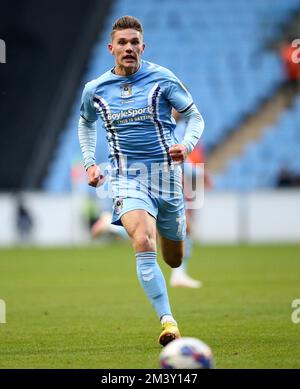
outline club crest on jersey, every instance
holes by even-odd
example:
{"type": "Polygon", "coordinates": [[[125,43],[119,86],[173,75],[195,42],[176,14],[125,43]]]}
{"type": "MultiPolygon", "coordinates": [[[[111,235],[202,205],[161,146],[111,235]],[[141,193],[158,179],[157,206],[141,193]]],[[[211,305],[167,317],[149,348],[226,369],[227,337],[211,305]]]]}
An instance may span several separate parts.
{"type": "Polygon", "coordinates": [[[121,198],[119,198],[115,200],[114,206],[114,210],[117,215],[120,214],[121,210],[122,212],[123,206],[123,199],[121,198]]]}
{"type": "Polygon", "coordinates": [[[121,98],[127,98],[132,96],[132,85],[130,84],[123,84],[120,86],[121,90],[121,98]]]}

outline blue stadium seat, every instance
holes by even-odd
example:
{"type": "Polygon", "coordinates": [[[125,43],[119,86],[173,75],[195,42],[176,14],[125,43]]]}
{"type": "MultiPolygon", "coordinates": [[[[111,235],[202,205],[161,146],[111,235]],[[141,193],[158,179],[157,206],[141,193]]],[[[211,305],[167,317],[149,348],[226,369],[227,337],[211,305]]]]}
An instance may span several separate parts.
{"type": "Polygon", "coordinates": [[[285,110],[279,117],[277,121],[273,126],[266,128],[261,138],[247,145],[240,156],[232,159],[222,173],[217,175],[214,179],[216,189],[221,190],[234,188],[241,191],[250,190],[256,190],[262,188],[275,187],[279,173],[283,167],[288,169],[293,173],[300,175],[300,122],[299,118],[300,98],[300,94],[295,100],[291,108],[285,110]],[[224,183],[231,183],[230,185],[224,183]]]}

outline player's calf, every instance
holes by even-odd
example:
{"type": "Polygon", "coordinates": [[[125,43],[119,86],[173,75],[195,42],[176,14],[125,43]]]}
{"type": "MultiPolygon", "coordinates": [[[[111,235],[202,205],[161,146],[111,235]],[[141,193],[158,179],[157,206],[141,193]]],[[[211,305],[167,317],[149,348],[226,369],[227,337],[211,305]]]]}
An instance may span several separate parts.
{"type": "Polygon", "coordinates": [[[161,237],[161,245],[163,258],[166,263],[172,268],[176,268],[180,266],[182,262],[184,254],[184,242],[182,241],[176,241],[168,239],[164,237],[161,237]]]}
{"type": "Polygon", "coordinates": [[[180,267],[180,266],[182,263],[182,256],[181,258],[177,257],[177,258],[175,257],[163,256],[164,261],[172,268],[176,268],[180,267]]]}

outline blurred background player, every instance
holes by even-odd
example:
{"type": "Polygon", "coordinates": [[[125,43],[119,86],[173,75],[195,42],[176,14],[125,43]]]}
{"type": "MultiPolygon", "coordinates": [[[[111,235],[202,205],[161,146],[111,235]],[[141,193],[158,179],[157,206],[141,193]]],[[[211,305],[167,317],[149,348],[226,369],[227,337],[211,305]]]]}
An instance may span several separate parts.
{"type": "Polygon", "coordinates": [[[283,42],[280,47],[280,53],[283,65],[283,69],[285,73],[285,84],[287,88],[287,93],[289,93],[289,97],[292,101],[294,95],[300,92],[300,60],[299,49],[298,45],[293,44],[293,42],[297,42],[295,37],[291,37],[283,42]]]}
{"type": "Polygon", "coordinates": [[[18,231],[18,235],[20,242],[20,243],[24,244],[26,243],[30,243],[32,231],[34,226],[34,220],[29,209],[26,204],[21,194],[20,194],[16,196],[17,205],[16,210],[16,230],[18,231]]]}
{"type": "MultiPolygon", "coordinates": [[[[192,254],[192,240],[193,218],[193,210],[188,207],[188,203],[190,199],[187,187],[185,185],[184,191],[186,206],[186,221],[187,225],[186,234],[186,239],[185,254],[181,266],[171,270],[170,286],[175,287],[200,288],[202,284],[201,280],[196,280],[189,276],[187,272],[190,258],[192,254]]],[[[209,175],[205,172],[204,165],[204,151],[201,142],[198,142],[193,151],[188,156],[185,163],[185,176],[192,175],[196,170],[192,168],[199,164],[203,165],[200,171],[203,173],[204,189],[212,189],[212,181],[209,175]]],[[[176,121],[175,135],[179,143],[183,139],[186,125],[180,114],[177,111],[173,110],[173,116],[176,121]]]]}
{"type": "Polygon", "coordinates": [[[92,238],[96,239],[97,238],[105,236],[106,237],[113,239],[119,240],[124,239],[128,239],[128,237],[124,228],[111,224],[112,217],[112,213],[108,211],[104,210],[100,214],[98,213],[96,221],[95,219],[92,224],[90,229],[92,238]]]}

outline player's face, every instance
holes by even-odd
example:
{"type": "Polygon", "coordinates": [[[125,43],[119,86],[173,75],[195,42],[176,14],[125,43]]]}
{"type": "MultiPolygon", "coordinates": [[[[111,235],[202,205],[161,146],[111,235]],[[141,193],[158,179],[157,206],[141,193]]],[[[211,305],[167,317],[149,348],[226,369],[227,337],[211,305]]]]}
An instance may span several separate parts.
{"type": "Polygon", "coordinates": [[[140,32],[133,29],[125,29],[123,30],[119,30],[114,33],[112,41],[108,46],[110,52],[115,58],[115,70],[116,74],[121,75],[128,75],[132,74],[137,71],[140,65],[141,57],[144,50],[145,46],[143,42],[143,38],[140,32]]]}

